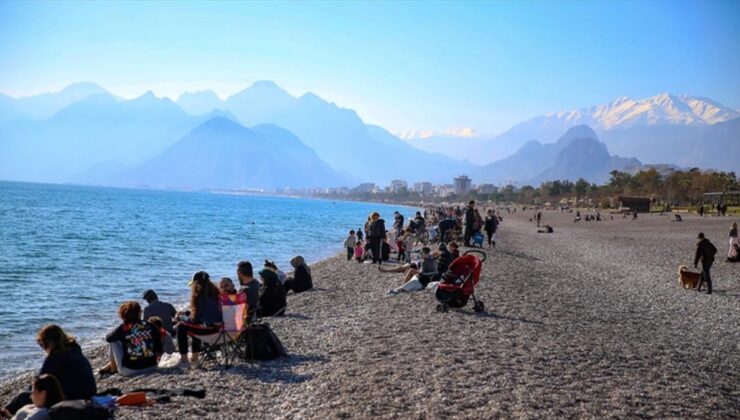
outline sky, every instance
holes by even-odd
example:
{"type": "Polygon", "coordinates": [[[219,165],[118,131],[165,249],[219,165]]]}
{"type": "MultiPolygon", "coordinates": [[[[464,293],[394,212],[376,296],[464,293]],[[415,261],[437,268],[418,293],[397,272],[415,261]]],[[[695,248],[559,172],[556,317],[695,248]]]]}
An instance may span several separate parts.
{"type": "Polygon", "coordinates": [[[224,98],[260,80],[273,80],[295,96],[310,91],[343,107],[355,109],[364,120],[396,132],[412,130],[442,130],[452,127],[471,127],[480,132],[496,134],[523,120],[545,113],[605,103],[621,96],[643,98],[665,92],[709,97],[734,108],[740,108],[740,1],[516,2],[221,2],[29,2],[0,1],[0,92],[17,97],[58,90],[73,82],[92,81],[122,97],[135,97],[147,91],[174,98],[185,91],[212,89],[224,98]]]}

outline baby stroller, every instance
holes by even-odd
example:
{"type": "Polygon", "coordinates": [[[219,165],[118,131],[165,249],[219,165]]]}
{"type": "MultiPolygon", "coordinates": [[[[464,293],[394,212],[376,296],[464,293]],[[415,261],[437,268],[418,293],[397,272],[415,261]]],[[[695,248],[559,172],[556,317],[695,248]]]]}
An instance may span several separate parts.
{"type": "Polygon", "coordinates": [[[480,275],[482,264],[486,259],[486,253],[476,250],[468,250],[461,256],[457,258],[451,263],[447,272],[443,275],[435,293],[436,298],[440,302],[436,308],[438,312],[447,312],[450,307],[457,308],[462,308],[467,304],[470,297],[472,297],[474,302],[473,308],[475,312],[480,312],[484,311],[484,304],[482,300],[477,300],[474,294],[474,289],[480,279],[480,275]],[[480,258],[475,254],[481,255],[480,258]]]}

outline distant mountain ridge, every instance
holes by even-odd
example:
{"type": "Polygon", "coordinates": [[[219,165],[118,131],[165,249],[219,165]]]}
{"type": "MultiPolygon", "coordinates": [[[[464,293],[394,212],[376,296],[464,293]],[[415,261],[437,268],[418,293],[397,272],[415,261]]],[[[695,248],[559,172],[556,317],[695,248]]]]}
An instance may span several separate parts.
{"type": "Polygon", "coordinates": [[[317,154],[289,132],[273,125],[263,125],[247,128],[227,118],[215,117],[197,127],[158,156],[132,169],[123,171],[115,176],[113,184],[162,188],[206,189],[237,189],[294,187],[298,188],[345,184],[346,180],[318,158],[317,154]]]}
{"type": "Polygon", "coordinates": [[[736,158],[740,134],[736,126],[740,116],[739,111],[706,97],[663,93],[648,98],[638,99],[620,97],[610,103],[538,116],[517,124],[503,133],[492,138],[470,139],[436,135],[423,138],[413,137],[407,141],[417,147],[440,152],[449,151],[449,155],[479,163],[490,162],[509,157],[528,142],[533,140],[542,143],[553,143],[569,129],[578,125],[587,125],[593,128],[601,139],[612,151],[622,155],[634,156],[644,162],[661,163],[736,171],[740,172],[740,159],[736,158]]]}
{"type": "Polygon", "coordinates": [[[640,160],[610,155],[605,144],[598,141],[597,133],[585,124],[570,128],[557,142],[544,144],[536,141],[529,141],[509,157],[485,166],[474,173],[473,177],[481,182],[497,183],[512,183],[538,185],[542,182],[552,180],[575,180],[583,178],[593,182],[603,182],[607,180],[609,171],[616,169],[638,168],[642,166],[640,160]]]}

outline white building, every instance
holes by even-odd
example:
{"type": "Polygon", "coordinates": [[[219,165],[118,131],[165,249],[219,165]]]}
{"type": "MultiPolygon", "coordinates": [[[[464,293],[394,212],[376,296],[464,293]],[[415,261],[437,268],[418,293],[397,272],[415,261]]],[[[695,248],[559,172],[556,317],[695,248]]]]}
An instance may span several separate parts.
{"type": "Polygon", "coordinates": [[[423,196],[429,196],[433,194],[433,187],[432,183],[428,182],[418,182],[414,184],[414,191],[422,195],[423,196]]]}
{"type": "Polygon", "coordinates": [[[404,180],[392,180],[391,183],[390,188],[391,192],[395,193],[399,193],[403,190],[407,190],[408,189],[408,185],[406,181],[404,180]]]}

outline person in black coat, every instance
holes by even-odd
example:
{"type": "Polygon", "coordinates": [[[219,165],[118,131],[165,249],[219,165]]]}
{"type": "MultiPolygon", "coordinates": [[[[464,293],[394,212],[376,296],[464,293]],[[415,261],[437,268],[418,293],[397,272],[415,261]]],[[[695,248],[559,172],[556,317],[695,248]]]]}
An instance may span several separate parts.
{"type": "MultiPolygon", "coordinates": [[[[40,374],[50,374],[57,378],[61,386],[65,399],[90,399],[97,391],[92,368],[88,360],[83,354],[80,347],[73,337],[68,336],[61,327],[52,324],[42,328],[37,335],[37,343],[48,354],[41,368],[40,374]]],[[[12,415],[23,406],[31,403],[31,393],[27,391],[19,394],[0,411],[7,416],[12,415]]]]}
{"type": "Polygon", "coordinates": [[[707,294],[712,294],[712,283],[710,273],[710,269],[714,261],[714,257],[717,252],[717,248],[707,239],[703,233],[699,233],[697,239],[698,239],[694,262],[695,269],[700,260],[702,264],[702,270],[699,287],[698,285],[697,290],[698,292],[701,288],[702,283],[707,283],[707,294]]]}
{"type": "Polygon", "coordinates": [[[284,316],[287,304],[285,287],[280,282],[276,273],[269,268],[265,268],[259,272],[260,277],[262,281],[262,286],[260,290],[259,307],[258,311],[259,317],[276,316],[284,316]]]}
{"type": "Polygon", "coordinates": [[[294,269],[293,277],[290,277],[285,283],[285,291],[291,290],[295,293],[303,292],[312,289],[313,285],[311,271],[302,256],[295,256],[290,262],[294,269]]]}

